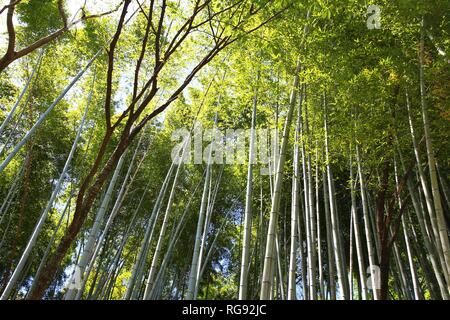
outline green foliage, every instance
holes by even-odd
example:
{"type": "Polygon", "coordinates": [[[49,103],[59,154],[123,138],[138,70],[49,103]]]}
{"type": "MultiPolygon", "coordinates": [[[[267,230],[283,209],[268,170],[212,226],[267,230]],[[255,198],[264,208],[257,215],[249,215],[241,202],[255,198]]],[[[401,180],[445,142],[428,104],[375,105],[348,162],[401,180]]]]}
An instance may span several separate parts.
{"type": "MultiPolygon", "coordinates": [[[[105,253],[97,260],[86,286],[84,297],[122,299],[147,225],[160,188],[169,169],[171,150],[177,142],[171,140],[172,133],[179,128],[190,129],[196,120],[206,128],[212,127],[217,113],[219,129],[250,129],[253,98],[258,97],[256,128],[283,128],[290,96],[297,60],[301,62],[300,83],[306,85],[306,97],[302,96],[303,135],[299,138],[316,166],[322,171],[327,164],[324,155],[324,121],[327,117],[330,160],[335,180],[345,257],[349,255],[350,235],[350,200],[348,166],[356,144],[360,145],[363,161],[363,171],[368,177],[367,193],[374,199],[379,188],[380,169],[386,159],[392,163],[399,147],[408,163],[413,157],[405,100],[407,89],[411,99],[413,121],[420,139],[423,133],[418,73],[418,45],[421,17],[425,17],[427,29],[435,40],[426,39],[425,77],[432,135],[439,165],[448,182],[450,166],[448,142],[450,138],[450,65],[437,51],[435,45],[449,53],[450,1],[378,1],[382,11],[382,30],[369,30],[366,25],[367,1],[354,0],[340,1],[275,1],[274,7],[265,8],[267,0],[246,1],[250,11],[262,7],[263,17],[247,22],[242,28],[251,29],[275,11],[288,6],[280,16],[250,35],[232,27],[241,17],[233,17],[231,25],[223,26],[224,34],[236,34],[241,37],[205,67],[165,113],[146,126],[136,162],[142,162],[105,242],[105,253]],[[114,280],[108,292],[97,292],[100,280],[111,275],[114,280]],[[109,274],[110,263],[117,253],[121,257],[117,273],[109,274]],[[128,239],[121,252],[117,251],[126,234],[128,239]]],[[[5,198],[16,177],[20,177],[11,205],[0,223],[0,235],[5,235],[0,248],[0,278],[6,282],[29,238],[67,158],[90,93],[92,97],[88,111],[88,119],[62,190],[40,237],[22,283],[24,290],[29,287],[64,206],[72,189],[77,190],[95,162],[106,130],[104,104],[107,64],[106,54],[102,54],[82,79],[57,106],[17,156],[0,175],[0,200],[5,198]]],[[[117,21],[109,16],[88,21],[45,49],[42,63],[12,122],[1,135],[0,160],[4,160],[7,154],[54,100],[72,78],[97,51],[107,46],[117,21]]],[[[238,292],[247,164],[225,165],[208,232],[207,248],[220,232],[200,283],[199,299],[235,299],[238,292]]],[[[161,285],[161,297],[180,298],[189,273],[205,166],[189,164],[183,167],[169,224],[169,231],[175,228],[195,187],[201,185],[193,200],[161,285]]],[[[139,56],[147,17],[138,13],[125,28],[118,44],[113,83],[113,120],[117,119],[131,100],[135,64],[139,56]]],[[[187,72],[202,56],[211,39],[207,27],[188,35],[189,40],[167,61],[167,67],[160,75],[157,94],[145,111],[156,109],[185,78],[187,72]]],[[[250,295],[257,298],[270,204],[271,177],[259,175],[260,164],[254,166],[252,250],[250,295]]],[[[19,45],[24,46],[63,27],[56,0],[27,0],[17,5],[19,45]]],[[[17,98],[37,56],[36,51],[15,64],[15,69],[0,73],[0,120],[3,121],[17,98]]],[[[47,297],[61,298],[64,282],[93,223],[105,187],[101,189],[79,237],[66,256],[47,297]]],[[[290,226],[291,185],[295,131],[292,126],[288,149],[278,231],[288,239],[290,226]]],[[[166,25],[162,42],[165,46],[190,7],[184,8],[169,0],[166,25]]],[[[148,75],[153,73],[155,40],[151,37],[147,45],[141,73],[148,75]]],[[[389,283],[393,299],[403,299],[396,276],[390,276],[389,283]]],[[[123,122],[106,147],[106,155],[110,156],[120,138],[123,122]]],[[[421,267],[419,273],[425,298],[431,298],[430,289],[425,282],[426,272],[421,267]]],[[[219,11],[235,1],[213,1],[211,11],[219,11]]],[[[128,149],[124,167],[129,168],[131,155],[137,146],[137,137],[128,149]]],[[[149,252],[154,250],[162,219],[160,214],[149,252]]],[[[74,196],[65,221],[73,217],[76,200],[74,196]]],[[[214,184],[222,167],[214,164],[212,177],[214,184]]],[[[67,227],[67,221],[55,236],[60,241],[67,227]]],[[[171,234],[167,231],[162,252],[166,252],[171,234]]],[[[284,258],[289,254],[287,239],[281,249],[284,258]]],[[[390,178],[388,189],[394,193],[395,181],[390,178]]],[[[319,215],[324,220],[324,204],[320,203],[319,215]]],[[[426,251],[419,242],[417,255],[426,251]]],[[[147,268],[153,259],[150,253],[146,258],[147,268]]],[[[98,166],[103,167],[107,160],[106,156],[98,166]]],[[[114,190],[114,202],[120,186],[114,190]]],[[[153,14],[161,14],[159,6],[153,14]]],[[[419,229],[414,215],[415,229],[419,229]]]]}

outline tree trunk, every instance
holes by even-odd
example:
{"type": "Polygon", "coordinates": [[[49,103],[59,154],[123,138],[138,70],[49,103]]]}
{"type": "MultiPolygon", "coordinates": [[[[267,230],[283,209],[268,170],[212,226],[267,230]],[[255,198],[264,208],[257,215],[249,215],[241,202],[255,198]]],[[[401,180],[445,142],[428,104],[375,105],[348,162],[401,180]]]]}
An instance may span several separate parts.
{"type": "Polygon", "coordinates": [[[333,177],[329,157],[328,136],[327,103],[326,99],[326,95],[324,93],[324,113],[325,149],[325,160],[327,164],[327,175],[329,192],[330,212],[332,232],[332,236],[334,245],[336,262],[336,266],[341,296],[343,300],[348,299],[348,280],[346,275],[345,266],[345,262],[342,254],[341,241],[341,235],[339,231],[339,226],[338,215],[336,205],[334,188],[333,183],[333,177]]]}
{"type": "Polygon", "coordinates": [[[424,133],[427,151],[428,164],[430,175],[432,194],[439,235],[439,240],[441,241],[444,259],[447,272],[446,271],[447,279],[447,284],[450,291],[450,247],[447,226],[444,217],[436,170],[436,162],[431,137],[430,124],[426,102],[426,92],[424,78],[424,20],[422,17],[421,36],[420,40],[419,61],[420,91],[422,115],[423,117],[424,133]]]}
{"type": "MultiPolygon", "coordinates": [[[[369,268],[372,269],[372,267],[376,265],[375,253],[374,251],[372,234],[371,230],[370,223],[369,211],[366,197],[365,182],[364,173],[363,175],[362,168],[359,147],[358,143],[356,146],[356,158],[358,170],[360,189],[362,205],[363,208],[364,226],[366,240],[369,259],[369,268]]],[[[376,277],[373,275],[371,275],[371,282],[373,297],[375,300],[379,299],[377,290],[374,289],[377,288],[376,277]]]]}
{"type": "MultiPolygon", "coordinates": [[[[151,264],[144,294],[144,298],[146,301],[149,297],[150,291],[153,288],[154,284],[153,282],[156,275],[157,264],[159,263],[159,257],[161,253],[163,243],[167,227],[168,227],[169,219],[173,204],[177,186],[178,186],[178,180],[182,165],[182,161],[177,167],[171,190],[166,208],[166,210],[161,227],[159,237],[156,245],[151,264]]],[[[181,159],[184,159],[185,152],[189,148],[185,145],[182,151],[181,159]]]]}
{"type": "Polygon", "coordinates": [[[290,97],[288,114],[287,114],[284,128],[281,148],[280,157],[277,163],[276,178],[276,182],[274,188],[274,193],[272,199],[271,211],[269,221],[269,225],[267,235],[267,239],[264,263],[263,276],[260,297],[261,300],[268,300],[271,292],[274,272],[272,264],[275,260],[275,241],[277,224],[281,193],[282,182],[284,175],[284,168],[285,158],[289,135],[296,99],[296,94],[299,84],[300,59],[298,59],[292,91],[290,97]]]}
{"type": "Polygon", "coordinates": [[[24,267],[33,249],[38,237],[50,211],[53,207],[55,201],[60,190],[67,171],[70,165],[83,129],[92,95],[92,91],[91,91],[82,119],[78,128],[76,136],[62,171],[58,179],[50,198],[39,219],[36,225],[18,264],[9,282],[2,295],[1,299],[6,300],[11,292],[22,273],[24,267]]]}
{"type": "Polygon", "coordinates": [[[256,149],[255,141],[256,135],[255,131],[257,99],[257,93],[255,92],[253,101],[250,143],[249,146],[249,153],[246,196],[245,208],[244,233],[243,232],[241,263],[240,281],[239,290],[239,300],[243,300],[247,299],[248,273],[249,256],[250,250],[251,238],[252,216],[252,203],[253,181],[253,165],[256,149]]]}
{"type": "MultiPolygon", "coordinates": [[[[81,278],[84,279],[85,271],[94,251],[96,242],[102,225],[104,221],[104,217],[112,198],[113,192],[123,164],[124,156],[122,156],[114,172],[105,195],[102,201],[98,211],[95,217],[94,223],[89,233],[88,238],[86,243],[79,263],[76,267],[80,269],[81,278]]],[[[78,290],[74,289],[70,289],[66,292],[65,299],[68,300],[72,300],[77,296],[78,290]]]]}
{"type": "Polygon", "coordinates": [[[335,260],[333,238],[332,233],[333,233],[332,229],[330,213],[330,207],[328,191],[329,191],[326,170],[323,173],[323,183],[324,203],[326,223],[327,243],[328,272],[329,277],[328,278],[328,283],[327,288],[330,293],[330,300],[336,300],[335,274],[335,260]]]}
{"type": "Polygon", "coordinates": [[[96,179],[92,186],[88,188],[88,184],[92,178],[91,174],[96,171],[105,151],[112,133],[111,131],[106,131],[99,153],[96,160],[98,164],[93,166],[90,174],[84,180],[77,198],[77,203],[72,221],[68,229],[62,238],[54,254],[46,264],[41,278],[35,280],[37,283],[34,291],[30,292],[29,299],[33,300],[42,298],[46,290],[50,284],[60,264],[79,232],[88,214],[99,191],[104,184],[109,174],[113,171],[129,142],[126,138],[121,141],[105,165],[102,171],[96,179]],[[84,191],[87,191],[86,196],[84,191]]]}
{"type": "MultiPolygon", "coordinates": [[[[206,207],[207,207],[207,198],[209,186],[209,182],[211,173],[212,148],[210,148],[208,158],[207,168],[205,177],[205,181],[202,195],[200,208],[198,218],[195,236],[195,240],[193,253],[190,272],[188,284],[188,290],[186,296],[186,300],[196,300],[195,291],[196,293],[197,282],[200,251],[201,243],[201,236],[202,228],[204,223],[206,207]]],[[[216,113],[215,123],[217,123],[217,115],[216,113]]]]}
{"type": "MultiPolygon", "coordinates": [[[[296,287],[297,263],[297,249],[303,250],[302,245],[302,241],[299,241],[299,237],[301,232],[298,219],[299,215],[299,209],[300,203],[299,199],[300,187],[300,178],[299,147],[301,136],[300,125],[301,127],[302,97],[301,91],[299,94],[299,107],[297,113],[297,121],[295,135],[295,137],[293,167],[294,170],[292,178],[291,223],[291,232],[290,255],[289,265],[288,288],[288,300],[297,300],[296,287]],[[299,242],[300,247],[297,246],[299,242]]],[[[301,258],[303,261],[303,256],[301,253],[301,258]]],[[[304,282],[305,278],[301,280],[304,282]]]]}
{"type": "Polygon", "coordinates": [[[353,172],[352,153],[352,148],[350,148],[350,181],[351,203],[351,210],[353,226],[356,248],[357,261],[358,263],[360,295],[363,300],[367,300],[367,292],[365,272],[364,253],[362,245],[359,225],[359,221],[357,213],[356,204],[356,196],[354,184],[356,180],[353,172]]]}
{"type": "Polygon", "coordinates": [[[127,300],[131,298],[136,298],[138,289],[134,289],[137,285],[139,289],[141,278],[142,270],[144,267],[147,256],[149,246],[152,238],[155,222],[159,213],[163,199],[165,195],[171,176],[175,167],[175,163],[173,161],[170,167],[161,187],[154,205],[147,225],[145,231],[137,257],[132,269],[131,275],[127,285],[127,289],[123,300],[127,300]]]}

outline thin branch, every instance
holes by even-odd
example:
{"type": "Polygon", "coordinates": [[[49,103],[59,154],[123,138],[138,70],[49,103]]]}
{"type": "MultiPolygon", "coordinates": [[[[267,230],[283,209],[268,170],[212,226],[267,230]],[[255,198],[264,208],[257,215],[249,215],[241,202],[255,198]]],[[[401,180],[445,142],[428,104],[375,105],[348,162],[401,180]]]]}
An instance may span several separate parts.
{"type": "Polygon", "coordinates": [[[410,194],[408,193],[401,203],[401,208],[400,208],[396,223],[394,226],[394,231],[391,237],[388,242],[388,248],[391,248],[396,239],[401,223],[401,218],[403,214],[407,207],[408,202],[410,199],[410,194]]]}
{"type": "MultiPolygon", "coordinates": [[[[204,24],[209,22],[217,16],[229,10],[242,3],[244,1],[242,0],[239,1],[225,8],[214,13],[209,15],[208,19],[201,22],[191,27],[194,29],[195,29],[203,25],[204,24]]],[[[209,6],[208,9],[209,11],[209,6]]]]}
{"type": "Polygon", "coordinates": [[[0,14],[4,12],[5,10],[15,6],[16,5],[20,2],[22,1],[20,0],[12,0],[10,3],[10,4],[3,6],[1,10],[0,9],[0,14]]]}
{"type": "Polygon", "coordinates": [[[149,10],[149,15],[145,17],[147,17],[147,23],[145,32],[142,44],[141,52],[136,64],[134,81],[133,92],[133,100],[136,98],[137,94],[138,86],[139,74],[142,62],[145,55],[150,30],[151,26],[151,20],[148,18],[152,16],[154,1],[155,0],[151,0],[151,2],[149,10]]]}
{"type": "Polygon", "coordinates": [[[99,18],[104,16],[109,15],[117,11],[122,6],[125,1],[126,0],[122,0],[116,7],[108,11],[101,13],[89,15],[84,15],[79,19],[69,25],[68,28],[70,28],[75,25],[81,22],[86,21],[90,19],[99,18]]]}
{"type": "Polygon", "coordinates": [[[84,15],[79,19],[72,23],[68,24],[67,20],[67,16],[64,10],[61,0],[58,1],[58,10],[62,20],[63,20],[64,26],[58,30],[38,40],[26,47],[18,51],[15,51],[16,37],[13,20],[15,5],[21,1],[11,0],[10,4],[2,8],[3,11],[6,7],[8,8],[7,17],[8,45],[6,53],[0,59],[0,72],[4,70],[9,64],[41,47],[58,38],[72,27],[83,21],[108,15],[118,10],[124,1],[122,1],[115,9],[103,13],[91,15],[84,15]]]}
{"type": "MultiPolygon", "coordinates": [[[[132,137],[136,135],[147,122],[161,113],[174,101],[178,98],[181,93],[187,86],[192,80],[199,71],[216,56],[219,52],[225,48],[228,42],[229,37],[223,39],[211,50],[208,53],[192,70],[179,87],[174,92],[168,99],[166,102],[144,117],[139,124],[135,127],[131,133],[132,137]]],[[[145,99],[139,108],[142,111],[150,101],[150,99],[145,99]]]]}
{"type": "Polygon", "coordinates": [[[168,59],[172,54],[181,44],[185,39],[193,28],[192,26],[194,21],[197,16],[212,0],[206,0],[202,5],[198,5],[198,1],[195,6],[192,14],[185,22],[180,28],[172,39],[167,48],[166,52],[164,56],[164,60],[168,60],[168,59]],[[180,39],[178,39],[183,31],[184,32],[180,39]]]}
{"type": "Polygon", "coordinates": [[[7,51],[5,55],[13,55],[14,53],[15,43],[16,37],[13,20],[15,5],[11,5],[15,2],[11,0],[10,7],[8,8],[7,15],[7,24],[8,40],[8,44],[7,51]]]}
{"type": "Polygon", "coordinates": [[[160,43],[163,25],[164,18],[165,16],[166,4],[166,0],[163,0],[160,16],[158,23],[158,27],[156,32],[155,45],[155,69],[157,69],[159,64],[160,64],[160,43]]]}
{"type": "MultiPolygon", "coordinates": [[[[122,112],[114,126],[115,126],[127,116],[147,90],[152,86],[150,92],[140,104],[135,113],[130,116],[127,124],[132,123],[138,118],[155,95],[158,90],[157,85],[157,78],[160,71],[172,54],[181,44],[194,28],[193,23],[196,17],[212,0],[206,0],[201,5],[197,0],[192,14],[179,29],[168,46],[163,58],[158,65],[156,55],[161,49],[159,46],[155,48],[155,69],[153,74],[141,90],[132,101],[127,109],[122,112]]],[[[187,86],[201,69],[205,65],[211,61],[218,53],[231,44],[244,36],[242,35],[234,38],[230,35],[218,40],[215,45],[201,61],[196,65],[178,88],[168,99],[165,103],[155,109],[144,117],[131,131],[129,139],[132,140],[133,138],[149,120],[155,117],[161,113],[174,101],[178,98],[180,94],[187,86]]],[[[243,30],[245,36],[261,28],[274,19],[287,9],[286,7],[276,13],[268,19],[256,26],[248,30],[243,30]]],[[[238,4],[243,4],[242,0],[226,8],[230,10],[238,4]]],[[[158,27],[157,34],[161,32],[159,25],[158,27]]],[[[163,14],[161,11],[160,24],[163,14]]],[[[224,33],[223,29],[220,35],[224,33]]],[[[164,9],[164,1],[162,9],[164,9]]],[[[223,9],[221,13],[225,12],[223,9]]]]}
{"type": "Polygon", "coordinates": [[[125,1],[116,31],[110,44],[108,52],[108,66],[107,73],[105,105],[104,104],[105,114],[105,118],[106,124],[108,131],[111,127],[111,108],[112,90],[112,86],[114,66],[114,54],[116,46],[123,28],[125,17],[127,13],[127,9],[132,0],[125,0],[125,1]]]}
{"type": "Polygon", "coordinates": [[[63,1],[65,0],[58,0],[57,3],[59,14],[63,22],[64,28],[67,28],[68,24],[67,16],[64,8],[64,4],[63,1]]]}

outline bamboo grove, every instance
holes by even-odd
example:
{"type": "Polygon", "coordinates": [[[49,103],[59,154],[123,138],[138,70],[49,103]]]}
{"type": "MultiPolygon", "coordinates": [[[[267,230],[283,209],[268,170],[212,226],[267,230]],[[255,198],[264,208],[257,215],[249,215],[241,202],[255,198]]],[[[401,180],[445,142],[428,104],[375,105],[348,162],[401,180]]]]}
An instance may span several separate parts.
{"type": "Polygon", "coordinates": [[[450,296],[450,56],[450,2],[442,0],[397,1],[329,0],[125,0],[119,1],[4,0],[0,4],[0,299],[117,300],[183,299],[340,300],[448,300],[450,296]],[[233,162],[224,161],[218,145],[239,140],[229,132],[249,131],[233,162]],[[379,25],[370,25],[372,5],[379,9],[379,25]],[[175,134],[182,128],[189,138],[180,141],[175,134]]]}

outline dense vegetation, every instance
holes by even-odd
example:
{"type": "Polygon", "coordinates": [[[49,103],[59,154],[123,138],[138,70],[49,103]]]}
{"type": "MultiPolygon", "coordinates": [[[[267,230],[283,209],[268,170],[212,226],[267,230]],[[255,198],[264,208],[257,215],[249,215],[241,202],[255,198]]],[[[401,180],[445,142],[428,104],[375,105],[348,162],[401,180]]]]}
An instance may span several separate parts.
{"type": "Polygon", "coordinates": [[[359,0],[121,0],[112,1],[4,0],[0,5],[0,285],[1,299],[366,299],[450,299],[450,56],[450,1],[440,0],[380,0],[375,3],[359,0]],[[230,149],[241,144],[233,160],[230,149]]]}

